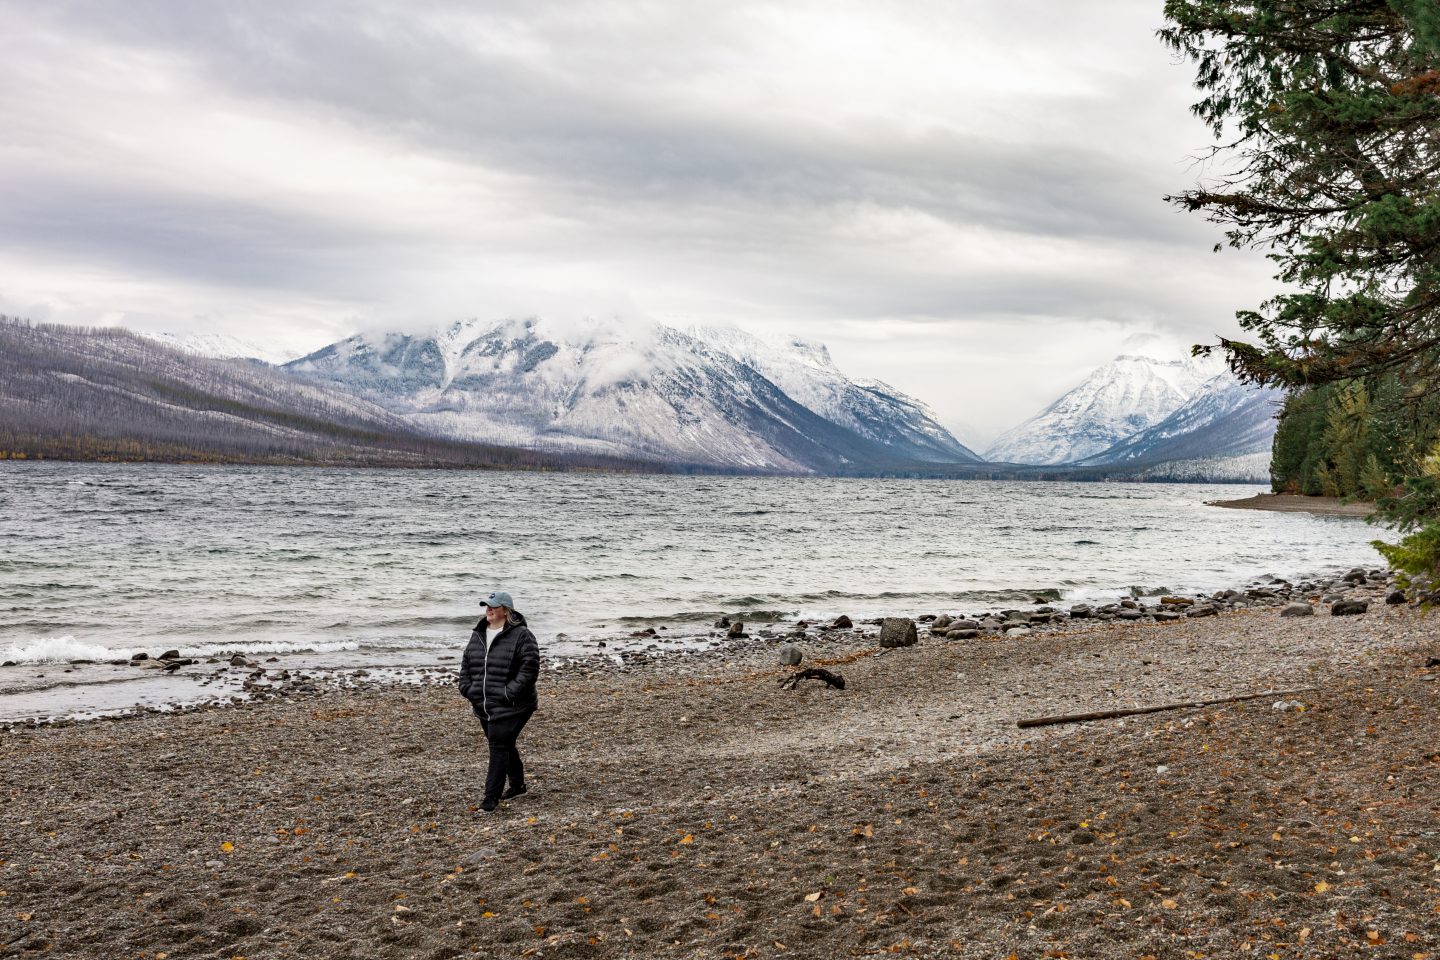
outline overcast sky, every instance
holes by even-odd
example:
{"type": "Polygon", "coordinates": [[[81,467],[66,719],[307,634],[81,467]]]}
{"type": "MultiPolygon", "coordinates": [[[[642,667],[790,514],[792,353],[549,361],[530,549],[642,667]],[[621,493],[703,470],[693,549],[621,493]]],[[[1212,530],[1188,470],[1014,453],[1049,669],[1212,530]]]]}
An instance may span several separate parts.
{"type": "Polygon", "coordinates": [[[1234,330],[1233,312],[1268,295],[1270,267],[1258,254],[1210,253],[1219,230],[1162,202],[1205,173],[1194,161],[1209,139],[1190,113],[1192,67],[1174,62],[1156,39],[1162,0],[968,0],[964,2],[626,2],[307,0],[214,4],[175,0],[0,0],[0,312],[71,323],[121,323],[136,329],[225,332],[305,350],[363,329],[433,325],[468,316],[631,314],[677,324],[725,322],[823,340],[849,375],[884,379],[926,401],[973,443],[1025,418],[1138,336],[1163,353],[1234,330]]]}

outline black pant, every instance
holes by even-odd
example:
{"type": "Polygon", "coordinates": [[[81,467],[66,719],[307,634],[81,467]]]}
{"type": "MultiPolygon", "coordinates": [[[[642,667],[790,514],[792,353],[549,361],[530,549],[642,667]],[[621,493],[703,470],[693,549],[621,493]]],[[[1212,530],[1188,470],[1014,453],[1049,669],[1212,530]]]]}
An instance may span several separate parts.
{"type": "Polygon", "coordinates": [[[511,790],[524,785],[524,768],[516,742],[521,731],[534,712],[534,707],[522,713],[488,720],[481,716],[481,723],[489,744],[489,756],[484,795],[485,799],[499,801],[508,777],[511,790]]]}

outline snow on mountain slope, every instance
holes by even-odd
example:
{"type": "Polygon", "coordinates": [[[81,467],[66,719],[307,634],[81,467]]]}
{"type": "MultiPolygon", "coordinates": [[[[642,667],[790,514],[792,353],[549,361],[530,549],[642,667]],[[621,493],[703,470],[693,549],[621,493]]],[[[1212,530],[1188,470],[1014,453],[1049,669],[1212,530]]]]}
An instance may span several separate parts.
{"type": "MultiPolygon", "coordinates": [[[[1275,417],[1284,396],[1283,391],[1243,384],[1226,371],[1206,381],[1188,401],[1155,426],[1132,435],[1106,450],[1080,461],[1080,465],[1120,464],[1241,457],[1269,456],[1277,424],[1275,417]]],[[[1268,481],[1268,458],[1265,472],[1259,479],[1268,481]]]]}
{"type": "Polygon", "coordinates": [[[878,380],[851,380],[836,367],[826,345],[793,337],[761,337],[733,327],[695,327],[685,332],[758,371],[793,399],[818,414],[894,450],[898,456],[931,462],[982,462],[980,457],[960,443],[938,423],[937,414],[923,403],[878,380]]]}
{"type": "Polygon", "coordinates": [[[1033,417],[997,438],[984,454],[991,461],[1030,464],[1058,464],[1074,462],[1106,450],[1124,438],[1155,425],[1183,405],[1222,366],[1220,360],[1205,358],[1165,361],[1143,356],[1123,355],[1095,370],[1088,378],[1033,417]]]}
{"type": "Polygon", "coordinates": [[[427,431],[441,436],[555,450],[576,450],[727,468],[800,471],[882,465],[902,461],[962,462],[974,458],[908,397],[865,385],[847,389],[822,348],[795,344],[787,351],[756,350],[739,331],[690,333],[652,322],[599,321],[564,331],[535,318],[494,323],[462,320],[430,336],[395,334],[352,337],[286,365],[286,370],[374,399],[427,431]],[[760,369],[764,365],[833,416],[793,396],[760,369]]]}
{"type": "Polygon", "coordinates": [[[245,339],[225,334],[209,333],[178,334],[166,332],[151,333],[141,332],[141,336],[193,355],[215,359],[256,359],[278,366],[296,358],[295,354],[276,350],[245,339]]]}

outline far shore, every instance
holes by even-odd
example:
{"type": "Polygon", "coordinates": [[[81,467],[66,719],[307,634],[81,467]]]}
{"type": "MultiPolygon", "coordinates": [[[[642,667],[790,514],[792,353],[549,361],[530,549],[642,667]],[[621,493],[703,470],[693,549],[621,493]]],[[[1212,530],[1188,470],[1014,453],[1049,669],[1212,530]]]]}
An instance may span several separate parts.
{"type": "Polygon", "coordinates": [[[1325,516],[1368,517],[1375,513],[1375,503],[1356,501],[1347,501],[1340,498],[1291,494],[1260,494],[1245,499],[1206,501],[1206,505],[1236,509],[1294,513],[1308,513],[1325,516]]]}

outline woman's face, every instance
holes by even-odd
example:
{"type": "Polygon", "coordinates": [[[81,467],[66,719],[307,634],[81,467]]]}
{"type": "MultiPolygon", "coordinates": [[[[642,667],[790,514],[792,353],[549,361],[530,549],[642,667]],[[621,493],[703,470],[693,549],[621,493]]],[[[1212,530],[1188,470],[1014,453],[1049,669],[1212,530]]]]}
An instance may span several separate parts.
{"type": "Polygon", "coordinates": [[[492,627],[496,627],[504,622],[508,615],[508,611],[505,607],[499,606],[493,607],[486,607],[486,617],[487,621],[492,627]]]}

